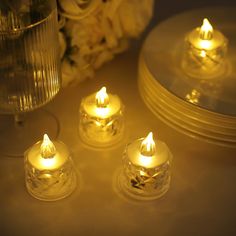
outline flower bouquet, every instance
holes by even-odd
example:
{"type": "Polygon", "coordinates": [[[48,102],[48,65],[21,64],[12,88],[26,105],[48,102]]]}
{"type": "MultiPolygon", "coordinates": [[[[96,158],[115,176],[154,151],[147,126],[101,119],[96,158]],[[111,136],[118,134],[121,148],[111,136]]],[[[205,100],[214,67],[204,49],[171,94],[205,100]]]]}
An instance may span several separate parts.
{"type": "Polygon", "coordinates": [[[87,78],[92,78],[96,69],[100,67],[106,62],[112,59],[117,54],[122,52],[128,48],[130,39],[138,37],[145,28],[151,19],[154,1],[155,0],[70,0],[58,0],[59,18],[59,36],[61,51],[62,69],[63,85],[79,82],[87,78]]]}

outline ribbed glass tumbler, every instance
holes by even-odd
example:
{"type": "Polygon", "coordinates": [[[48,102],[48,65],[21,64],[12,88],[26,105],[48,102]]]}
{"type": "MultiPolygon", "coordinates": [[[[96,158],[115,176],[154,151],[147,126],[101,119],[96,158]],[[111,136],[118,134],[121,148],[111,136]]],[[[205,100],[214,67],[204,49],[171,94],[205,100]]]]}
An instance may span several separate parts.
{"type": "Polygon", "coordinates": [[[12,156],[17,155],[22,155],[24,150],[31,144],[37,140],[46,131],[53,137],[57,134],[58,130],[56,119],[52,115],[40,109],[27,115],[28,119],[25,123],[22,115],[41,107],[53,99],[58,92],[61,86],[60,65],[58,36],[56,0],[22,0],[14,1],[5,0],[0,2],[0,103],[0,113],[5,115],[1,117],[0,123],[3,124],[0,128],[1,133],[0,142],[1,153],[12,156]],[[15,125],[10,119],[13,113],[15,117],[15,125]],[[46,129],[50,126],[50,130],[46,129]]]}

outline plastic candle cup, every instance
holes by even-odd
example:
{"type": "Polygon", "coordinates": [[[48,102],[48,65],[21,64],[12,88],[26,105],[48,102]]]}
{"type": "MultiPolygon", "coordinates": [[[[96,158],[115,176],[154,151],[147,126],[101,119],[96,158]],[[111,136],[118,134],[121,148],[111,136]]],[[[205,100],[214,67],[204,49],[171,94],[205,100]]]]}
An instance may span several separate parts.
{"type": "Polygon", "coordinates": [[[172,155],[167,145],[163,142],[159,140],[153,140],[153,135],[151,131],[148,136],[145,138],[138,139],[131,143],[127,145],[124,153],[123,162],[123,168],[119,178],[119,184],[124,193],[130,197],[134,199],[143,200],[153,200],[159,198],[165,194],[169,188],[171,176],[170,175],[170,171],[172,159],[172,155]]]}
{"type": "Polygon", "coordinates": [[[217,77],[221,76],[225,73],[226,69],[226,56],[228,44],[228,41],[225,37],[220,31],[213,29],[213,28],[209,21],[205,18],[203,22],[202,26],[195,29],[186,35],[185,39],[185,43],[183,59],[182,64],[183,69],[189,76],[202,79],[208,79],[217,77]]]}
{"type": "Polygon", "coordinates": [[[27,189],[30,194],[34,197],[40,200],[48,201],[52,201],[61,199],[66,197],[72,193],[76,186],[76,175],[70,153],[66,145],[60,141],[51,141],[45,133],[43,140],[38,142],[31,147],[26,151],[24,159],[25,173],[25,180],[27,189]]]}
{"type": "Polygon", "coordinates": [[[94,94],[90,95],[82,100],[79,113],[80,117],[79,126],[79,133],[82,141],[90,146],[97,147],[107,147],[112,146],[116,144],[120,141],[123,136],[124,130],[124,117],[123,115],[124,111],[124,107],[120,99],[117,95],[107,94],[105,87],[102,87],[101,90],[94,94]]]}

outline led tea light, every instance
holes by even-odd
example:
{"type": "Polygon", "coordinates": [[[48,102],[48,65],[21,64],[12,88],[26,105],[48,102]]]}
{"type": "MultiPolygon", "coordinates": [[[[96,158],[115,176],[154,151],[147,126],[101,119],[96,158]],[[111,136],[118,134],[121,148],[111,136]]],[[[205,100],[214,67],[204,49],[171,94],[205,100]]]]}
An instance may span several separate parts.
{"type": "Polygon", "coordinates": [[[123,114],[124,108],[119,97],[117,95],[107,94],[106,87],[102,87],[98,92],[87,97],[82,100],[80,107],[80,114],[79,131],[81,139],[87,144],[91,146],[98,147],[102,147],[111,146],[117,143],[121,140],[124,130],[124,119],[123,114]]]}
{"type": "Polygon", "coordinates": [[[167,145],[163,142],[159,140],[153,140],[153,135],[151,131],[146,138],[138,139],[128,145],[125,150],[123,161],[124,164],[122,172],[119,178],[119,184],[121,189],[129,196],[136,199],[143,200],[153,200],[158,198],[165,194],[169,188],[170,182],[170,171],[172,156],[167,145]]]}
{"type": "Polygon", "coordinates": [[[47,135],[45,134],[42,141],[40,141],[35,144],[26,151],[24,159],[25,171],[25,176],[26,186],[29,193],[36,198],[40,200],[48,201],[52,201],[61,199],[67,196],[72,193],[76,186],[76,175],[70,155],[70,153],[66,145],[59,141],[51,141],[47,135]]]}
{"type": "Polygon", "coordinates": [[[190,76],[198,78],[214,78],[220,76],[225,73],[225,65],[228,40],[224,36],[222,33],[214,29],[213,28],[209,21],[205,18],[203,22],[202,26],[195,29],[188,34],[185,39],[185,44],[183,61],[182,65],[185,72],[190,76]]]}

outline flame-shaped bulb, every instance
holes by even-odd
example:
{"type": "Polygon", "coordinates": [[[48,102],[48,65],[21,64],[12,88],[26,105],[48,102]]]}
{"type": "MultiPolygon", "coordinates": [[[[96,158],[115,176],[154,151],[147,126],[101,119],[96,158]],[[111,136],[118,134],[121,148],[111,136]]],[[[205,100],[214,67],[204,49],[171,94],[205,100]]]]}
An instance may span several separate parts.
{"type": "Polygon", "coordinates": [[[156,148],[155,142],[154,142],[153,138],[153,134],[151,131],[146,138],[142,141],[141,148],[141,154],[144,156],[153,156],[155,154],[156,148]]]}
{"type": "Polygon", "coordinates": [[[213,36],[213,28],[208,19],[206,17],[203,21],[203,23],[200,29],[200,38],[203,40],[211,40],[213,36]]]}
{"type": "Polygon", "coordinates": [[[49,138],[47,134],[44,134],[43,141],[40,148],[40,152],[42,157],[46,159],[50,159],[54,157],[56,153],[56,149],[54,144],[53,143],[49,138]]]}
{"type": "Polygon", "coordinates": [[[97,92],[96,97],[96,103],[97,107],[102,108],[107,107],[107,106],[109,103],[109,97],[106,91],[106,87],[103,87],[97,92]]]}

